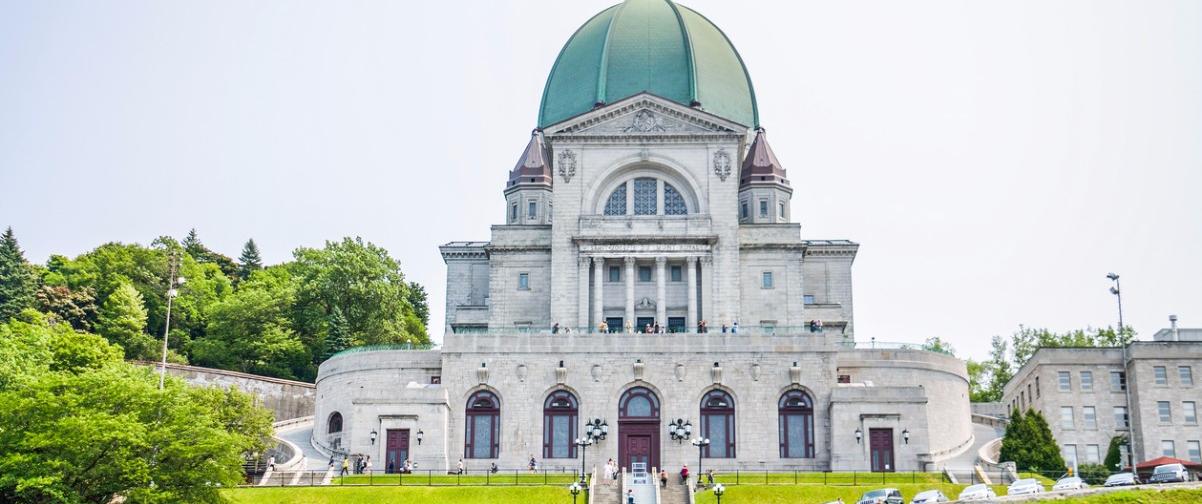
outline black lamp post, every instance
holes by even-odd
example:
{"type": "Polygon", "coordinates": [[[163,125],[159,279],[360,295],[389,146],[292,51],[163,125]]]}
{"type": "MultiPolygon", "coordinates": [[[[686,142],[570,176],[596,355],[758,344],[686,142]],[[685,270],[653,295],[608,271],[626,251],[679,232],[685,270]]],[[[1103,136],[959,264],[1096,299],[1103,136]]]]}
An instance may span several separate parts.
{"type": "Polygon", "coordinates": [[[580,481],[581,483],[585,482],[586,453],[587,447],[595,443],[591,437],[577,437],[574,444],[582,449],[581,458],[581,462],[580,481]]]}
{"type": "Polygon", "coordinates": [[[699,459],[697,473],[697,477],[699,482],[702,472],[702,458],[704,450],[711,442],[709,438],[698,437],[690,442],[699,449],[699,459]]]}
{"type": "Polygon", "coordinates": [[[373,446],[376,441],[378,434],[376,430],[372,430],[370,434],[370,439],[371,443],[373,446]]]}
{"type": "Polygon", "coordinates": [[[582,489],[581,485],[577,483],[574,483],[569,486],[569,491],[573,498],[573,504],[575,504],[578,496],[582,489]]]}
{"type": "Polygon", "coordinates": [[[719,483],[713,486],[713,492],[717,500],[717,504],[721,504],[721,498],[725,490],[723,485],[719,483]]]}
{"type": "Polygon", "coordinates": [[[581,483],[585,483],[586,459],[586,453],[587,447],[607,437],[608,430],[608,426],[607,422],[599,418],[595,418],[584,425],[584,436],[579,437],[575,440],[575,444],[581,448],[581,466],[580,479],[581,483]]]}
{"type": "Polygon", "coordinates": [[[1123,322],[1121,298],[1121,288],[1119,280],[1120,276],[1112,272],[1107,274],[1107,278],[1114,282],[1114,286],[1110,287],[1110,292],[1117,297],[1118,311],[1118,320],[1119,326],[1116,331],[1116,336],[1120,336],[1123,329],[1123,322]]]}
{"type": "Polygon", "coordinates": [[[416,434],[416,439],[419,446],[422,444],[424,433],[423,431],[419,429],[416,434]]]}
{"type": "Polygon", "coordinates": [[[668,429],[671,439],[677,441],[678,444],[690,437],[692,429],[691,422],[680,419],[677,419],[669,423],[668,429]]]}
{"type": "Polygon", "coordinates": [[[910,439],[910,434],[908,430],[909,429],[904,429],[902,433],[903,440],[905,444],[909,444],[908,443],[910,439]]]}

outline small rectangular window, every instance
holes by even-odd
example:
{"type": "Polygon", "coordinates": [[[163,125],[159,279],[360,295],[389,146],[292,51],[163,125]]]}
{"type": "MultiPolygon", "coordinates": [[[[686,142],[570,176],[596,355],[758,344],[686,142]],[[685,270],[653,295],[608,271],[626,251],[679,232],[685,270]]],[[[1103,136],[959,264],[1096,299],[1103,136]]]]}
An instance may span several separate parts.
{"type": "Polygon", "coordinates": [[[759,202],[759,213],[760,217],[768,217],[768,199],[761,199],[759,202]]]}
{"type": "Polygon", "coordinates": [[[1060,411],[1061,415],[1061,425],[1062,429],[1070,430],[1074,428],[1074,416],[1073,407],[1069,406],[1062,406],[1060,411]]]}
{"type": "Polygon", "coordinates": [[[1202,443],[1197,440],[1191,440],[1187,442],[1188,457],[1190,461],[1202,463],[1202,443]]]}
{"type": "Polygon", "coordinates": [[[1097,429],[1096,409],[1092,406],[1085,406],[1083,409],[1083,418],[1084,428],[1089,429],[1097,429]]]}
{"type": "Polygon", "coordinates": [[[741,209],[740,213],[741,219],[747,219],[749,215],[748,206],[747,202],[742,202],[741,205],[741,209]]]}
{"type": "Polygon", "coordinates": [[[1187,401],[1183,403],[1183,411],[1184,419],[1185,423],[1190,424],[1197,424],[1197,418],[1196,403],[1192,401],[1187,401]]]}
{"type": "Polygon", "coordinates": [[[1070,467],[1076,466],[1077,456],[1077,450],[1075,444],[1064,444],[1063,447],[1063,457],[1066,464],[1070,467]]]}
{"type": "Polygon", "coordinates": [[[518,284],[518,290],[529,290],[529,273],[519,273],[518,284]]]}
{"type": "Polygon", "coordinates": [[[1091,371],[1080,371],[1080,387],[1082,391],[1093,391],[1093,377],[1091,371]]]}
{"type": "Polygon", "coordinates": [[[1167,370],[1165,366],[1154,366],[1155,385],[1162,386],[1167,386],[1167,370]]]}
{"type": "Polygon", "coordinates": [[[807,294],[808,295],[803,295],[803,303],[807,305],[809,305],[816,304],[815,300],[815,296],[807,294]]]}
{"type": "Polygon", "coordinates": [[[683,270],[682,266],[677,265],[673,265],[670,269],[670,276],[672,282],[682,282],[683,273],[682,275],[683,270]]]}
{"type": "Polygon", "coordinates": [[[534,200],[530,200],[528,203],[528,219],[536,219],[537,215],[537,202],[534,200]]]}
{"type": "Polygon", "coordinates": [[[1086,450],[1085,459],[1087,464],[1097,464],[1101,463],[1100,453],[1100,449],[1099,445],[1087,445],[1086,450]]]}
{"type": "Polygon", "coordinates": [[[784,219],[785,217],[786,209],[785,204],[782,202],[778,204],[778,208],[779,218],[784,219]]]}
{"type": "Polygon", "coordinates": [[[1116,428],[1120,429],[1124,429],[1128,427],[1128,416],[1126,407],[1122,406],[1113,407],[1113,411],[1116,428]]]}
{"type": "Polygon", "coordinates": [[[1035,397],[1037,398],[1041,397],[1041,392],[1040,377],[1036,375],[1035,380],[1035,397]]]}
{"type": "Polygon", "coordinates": [[[1063,392],[1067,392],[1071,391],[1071,373],[1067,371],[1059,371],[1058,374],[1058,387],[1059,391],[1063,392]]]}
{"type": "Polygon", "coordinates": [[[769,289],[773,288],[773,273],[769,271],[770,272],[762,272],[762,288],[769,289]]]}
{"type": "Polygon", "coordinates": [[[430,381],[429,379],[430,384],[441,384],[441,376],[439,375],[432,375],[434,376],[430,376],[430,381]]]}
{"type": "Polygon", "coordinates": [[[621,268],[617,266],[609,266],[608,277],[609,282],[621,282],[621,268]]]}
{"type": "Polygon", "coordinates": [[[1125,372],[1112,371],[1110,374],[1110,379],[1111,391],[1118,392],[1126,391],[1126,381],[1125,372]]]}
{"type": "Polygon", "coordinates": [[[1193,386],[1192,369],[1190,366],[1179,366],[1178,368],[1180,381],[1183,386],[1193,386]]]}
{"type": "Polygon", "coordinates": [[[652,272],[650,266],[639,266],[638,268],[639,282],[652,282],[652,272]]]}
{"type": "Polygon", "coordinates": [[[1168,401],[1157,401],[1157,409],[1159,422],[1163,424],[1171,423],[1171,403],[1168,401]]]}
{"type": "Polygon", "coordinates": [[[510,220],[512,222],[517,220],[518,216],[518,207],[517,203],[515,203],[511,205],[510,220]]]}
{"type": "Polygon", "coordinates": [[[1175,444],[1173,440],[1162,440],[1161,443],[1162,455],[1166,457],[1170,457],[1175,458],[1176,455],[1175,450],[1175,444]]]}

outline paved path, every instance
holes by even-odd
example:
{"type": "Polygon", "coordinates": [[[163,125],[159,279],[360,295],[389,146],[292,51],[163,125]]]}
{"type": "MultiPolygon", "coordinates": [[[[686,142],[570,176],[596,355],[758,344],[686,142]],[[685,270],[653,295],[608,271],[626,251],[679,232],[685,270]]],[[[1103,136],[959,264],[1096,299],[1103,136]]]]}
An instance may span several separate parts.
{"type": "Polygon", "coordinates": [[[322,454],[313,447],[310,441],[313,427],[312,422],[307,423],[296,424],[277,431],[276,437],[288,440],[300,448],[305,458],[301,466],[296,469],[302,470],[318,470],[325,471],[328,467],[328,457],[322,454]]]}

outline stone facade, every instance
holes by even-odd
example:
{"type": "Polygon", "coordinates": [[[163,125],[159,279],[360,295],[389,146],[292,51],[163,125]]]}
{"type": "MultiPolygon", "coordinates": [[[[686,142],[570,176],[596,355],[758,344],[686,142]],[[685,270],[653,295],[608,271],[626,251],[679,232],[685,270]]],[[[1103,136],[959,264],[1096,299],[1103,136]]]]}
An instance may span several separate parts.
{"type": "Polygon", "coordinates": [[[1100,463],[1104,458],[1111,439],[1118,435],[1130,436],[1132,453],[1138,462],[1166,455],[1189,460],[1202,461],[1202,430],[1198,422],[1198,406],[1202,401],[1196,373],[1202,370],[1202,341],[1156,341],[1152,342],[1134,342],[1122,348],[1043,348],[1038,350],[1004,388],[1003,402],[1009,409],[1036,410],[1044,414],[1068,462],[1075,457],[1079,463],[1100,463]],[[1167,406],[1167,416],[1162,419],[1161,410],[1167,406]]]}
{"type": "Polygon", "coordinates": [[[704,455],[706,467],[820,470],[926,470],[966,450],[973,443],[965,363],[945,355],[915,350],[857,350],[855,343],[851,270],[859,245],[848,240],[804,240],[790,203],[795,190],[758,124],[741,124],[730,117],[758,120],[749,79],[728,39],[701,17],[670,2],[628,0],[611,22],[626,26],[663,25],[663,29],[604,29],[591,25],[578,32],[553,69],[542,109],[583,105],[572,117],[541,121],[505,182],[503,206],[488,241],[452,242],[440,248],[448,269],[443,345],[438,351],[371,350],[345,352],[320,367],[314,444],[326,450],[370,454],[385,468],[398,455],[435,469],[454,468],[460,457],[469,469],[524,467],[530,456],[551,467],[580,467],[582,456],[675,468],[704,455]],[[584,454],[569,447],[591,419],[606,422],[607,435],[584,454]],[[661,51],[654,59],[631,55],[622,48],[672,46],[690,44],[679,62],[661,51]],[[627,85],[652,75],[645,88],[608,99],[616,84],[627,85]],[[667,430],[675,420],[693,429],[680,441],[667,430]],[[602,52],[609,72],[593,73],[592,51],[602,52]],[[699,452],[689,441],[709,438],[713,444],[699,452]],[[567,82],[596,87],[592,93],[571,89],[567,82]],[[726,118],[708,110],[734,110],[726,118]]]}

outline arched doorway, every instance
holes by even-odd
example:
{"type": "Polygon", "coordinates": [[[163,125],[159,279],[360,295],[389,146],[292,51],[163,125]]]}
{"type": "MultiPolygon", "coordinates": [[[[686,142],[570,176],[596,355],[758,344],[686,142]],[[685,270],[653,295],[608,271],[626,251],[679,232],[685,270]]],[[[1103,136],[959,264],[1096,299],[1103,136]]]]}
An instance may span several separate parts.
{"type": "Polygon", "coordinates": [[[660,465],[660,403],[655,393],[644,387],[635,387],[626,391],[620,398],[618,420],[619,464],[630,471],[633,463],[645,463],[648,471],[660,465]]]}

